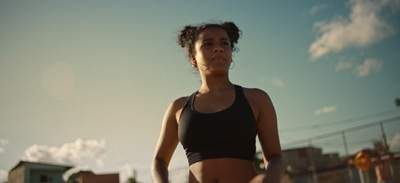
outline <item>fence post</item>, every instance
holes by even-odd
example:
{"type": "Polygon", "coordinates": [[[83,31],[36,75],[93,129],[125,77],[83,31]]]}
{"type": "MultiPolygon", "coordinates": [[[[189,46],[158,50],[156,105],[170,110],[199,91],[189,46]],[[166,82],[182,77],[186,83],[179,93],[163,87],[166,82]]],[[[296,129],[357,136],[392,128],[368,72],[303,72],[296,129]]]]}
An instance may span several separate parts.
{"type": "Polygon", "coordinates": [[[310,157],[310,161],[312,162],[310,162],[312,167],[311,167],[312,169],[314,182],[317,183],[318,183],[318,180],[316,172],[316,168],[314,159],[314,155],[313,151],[314,152],[312,148],[312,143],[310,138],[309,141],[309,153],[308,153],[310,157]]]}
{"type": "MultiPolygon", "coordinates": [[[[348,147],[347,148],[347,143],[345,135],[345,133],[346,132],[342,131],[342,137],[344,145],[346,157],[349,158],[348,147]]],[[[351,171],[351,167],[349,163],[350,162],[347,162],[347,166],[350,180],[351,180],[351,183],[354,183],[354,179],[352,169],[351,171]]]]}
{"type": "Polygon", "coordinates": [[[364,175],[362,170],[359,168],[357,168],[358,170],[361,183],[365,183],[364,179],[364,175]]]}
{"type": "MultiPolygon", "coordinates": [[[[380,124],[382,134],[385,147],[386,152],[389,153],[390,153],[389,148],[386,137],[383,126],[383,124],[381,121],[380,124]]],[[[391,177],[394,177],[394,172],[391,161],[388,166],[389,166],[389,170],[390,170],[391,177]]]]}

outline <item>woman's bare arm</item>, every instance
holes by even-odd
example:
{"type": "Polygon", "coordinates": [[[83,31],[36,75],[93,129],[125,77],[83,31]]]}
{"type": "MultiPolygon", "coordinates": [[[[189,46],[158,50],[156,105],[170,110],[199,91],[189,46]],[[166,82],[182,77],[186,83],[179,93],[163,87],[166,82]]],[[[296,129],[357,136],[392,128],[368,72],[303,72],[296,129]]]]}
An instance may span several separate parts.
{"type": "Polygon", "coordinates": [[[156,148],[152,165],[151,170],[152,177],[154,183],[168,183],[168,166],[176,147],[179,142],[178,135],[178,125],[177,121],[179,112],[186,101],[186,97],[182,97],[182,98],[175,100],[168,108],[164,116],[163,122],[158,142],[156,148]]]}
{"type": "Polygon", "coordinates": [[[269,96],[264,91],[256,89],[252,89],[249,93],[251,97],[251,101],[255,103],[257,126],[257,131],[261,146],[263,151],[264,163],[266,168],[265,172],[259,175],[252,180],[252,182],[258,182],[279,183],[285,172],[284,164],[282,158],[281,150],[278,132],[277,123],[277,119],[275,110],[271,100],[269,96]]]}

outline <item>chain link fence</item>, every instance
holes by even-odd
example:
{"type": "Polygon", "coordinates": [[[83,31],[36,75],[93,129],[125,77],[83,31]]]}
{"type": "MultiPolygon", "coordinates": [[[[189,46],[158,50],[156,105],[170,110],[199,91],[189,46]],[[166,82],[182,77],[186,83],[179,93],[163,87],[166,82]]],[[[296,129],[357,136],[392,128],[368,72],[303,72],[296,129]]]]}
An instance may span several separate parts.
{"type": "MultiPolygon", "coordinates": [[[[304,170],[297,170],[295,165],[287,164],[287,173],[280,183],[376,183],[377,181],[375,170],[373,166],[364,171],[361,171],[355,167],[347,163],[348,159],[354,156],[359,151],[367,149],[373,149],[373,142],[382,142],[382,145],[390,150],[393,148],[400,149],[400,147],[396,147],[390,142],[397,135],[400,140],[400,116],[390,118],[369,123],[353,127],[346,129],[304,139],[292,141],[289,143],[282,143],[282,148],[284,155],[286,151],[297,150],[300,157],[301,155],[301,149],[313,149],[311,155],[304,151],[303,158],[307,159],[308,163],[304,170]]],[[[188,183],[188,166],[184,166],[170,170],[170,183],[188,183]]],[[[400,154],[396,154],[394,159],[390,164],[389,170],[393,183],[400,183],[400,154]]]]}

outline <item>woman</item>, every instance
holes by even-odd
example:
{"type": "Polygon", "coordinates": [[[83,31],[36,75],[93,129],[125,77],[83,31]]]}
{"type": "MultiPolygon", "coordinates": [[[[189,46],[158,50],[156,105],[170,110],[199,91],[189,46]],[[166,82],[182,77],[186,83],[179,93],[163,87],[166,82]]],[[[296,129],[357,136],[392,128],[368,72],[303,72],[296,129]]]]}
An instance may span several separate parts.
{"type": "Polygon", "coordinates": [[[206,183],[232,183],[265,182],[271,183],[278,182],[284,173],[284,168],[278,134],[276,115],[273,105],[268,95],[260,89],[243,88],[230,82],[228,73],[232,62],[232,53],[240,36],[240,31],[233,22],[225,22],[221,24],[206,24],[199,26],[185,26],[178,37],[180,46],[186,49],[190,61],[193,67],[198,70],[201,77],[201,85],[198,91],[189,96],[179,98],[171,103],[165,114],[159,140],[155,152],[152,168],[153,181],[157,183],[168,183],[168,165],[179,141],[185,150],[189,163],[189,183],[195,183],[199,182],[206,183]],[[266,170],[262,174],[258,174],[253,163],[255,151],[255,138],[257,134],[262,148],[266,170]]]}

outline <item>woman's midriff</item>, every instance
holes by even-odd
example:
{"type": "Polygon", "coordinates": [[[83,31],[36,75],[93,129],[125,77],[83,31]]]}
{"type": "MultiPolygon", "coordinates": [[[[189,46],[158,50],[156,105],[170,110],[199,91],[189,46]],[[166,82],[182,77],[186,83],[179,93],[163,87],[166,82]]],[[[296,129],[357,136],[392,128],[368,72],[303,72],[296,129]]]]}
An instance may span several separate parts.
{"type": "Polygon", "coordinates": [[[252,161],[245,160],[232,158],[217,158],[215,159],[209,159],[200,161],[193,164],[189,168],[189,183],[247,183],[253,178],[257,175],[257,172],[252,161]]]}

